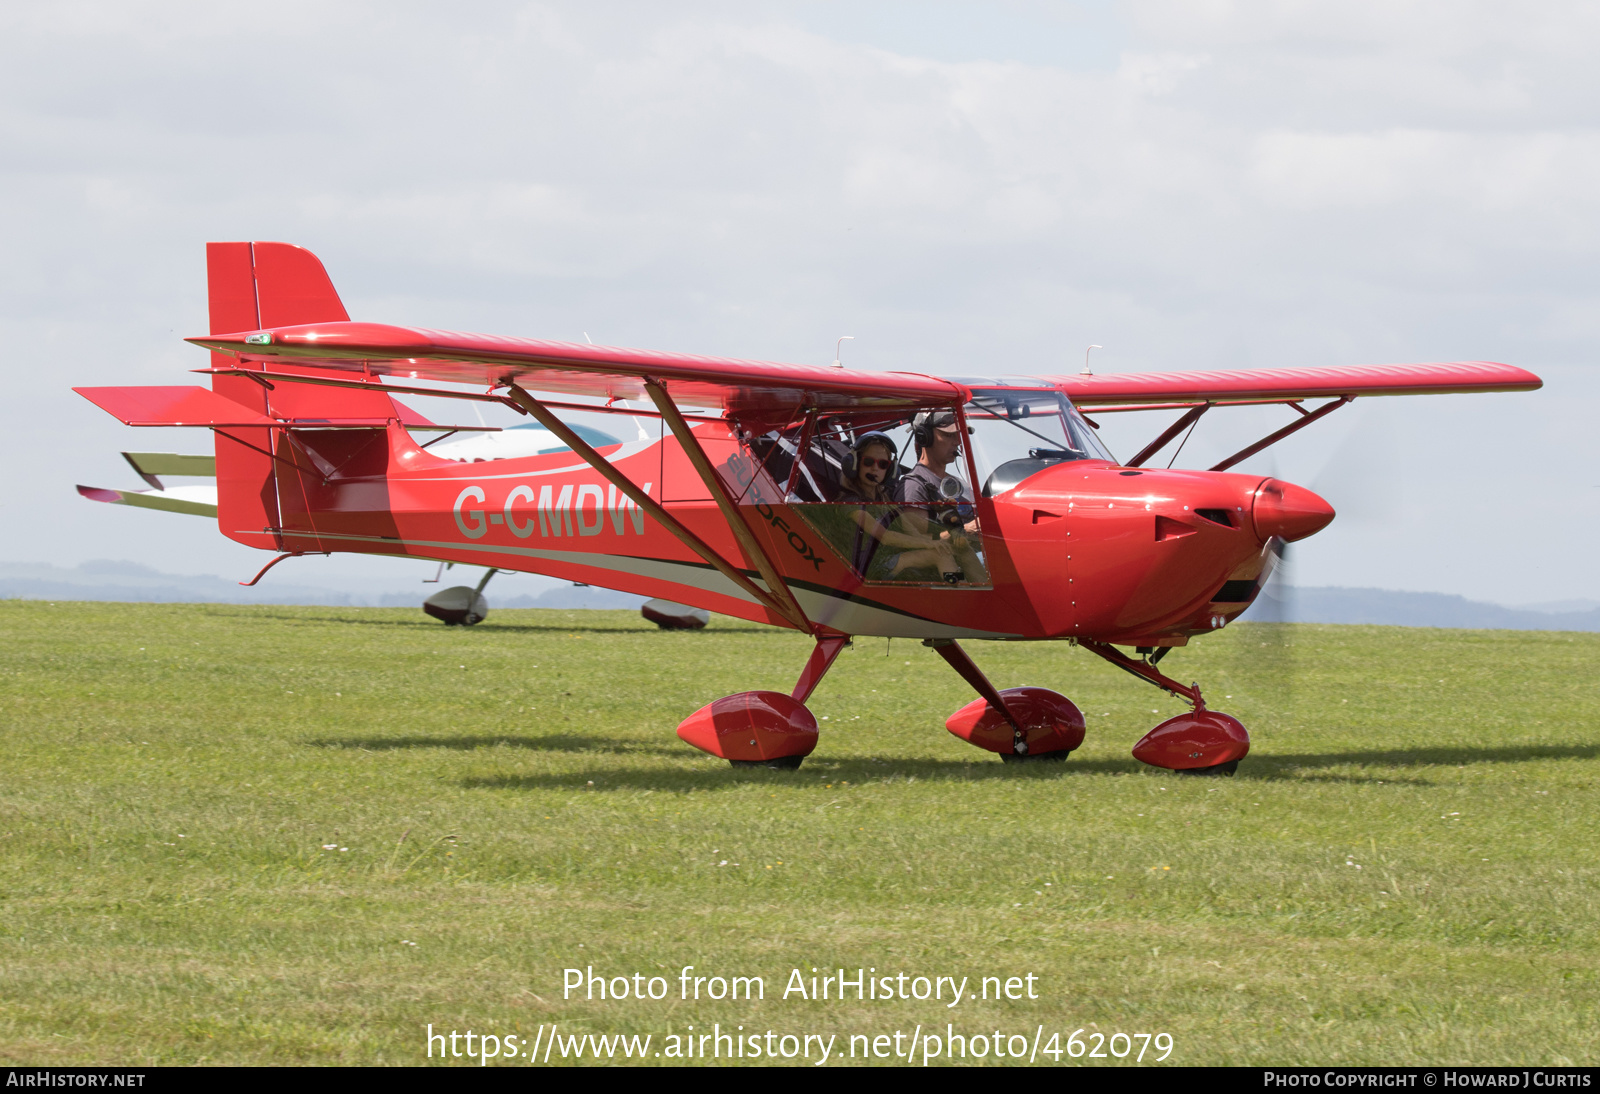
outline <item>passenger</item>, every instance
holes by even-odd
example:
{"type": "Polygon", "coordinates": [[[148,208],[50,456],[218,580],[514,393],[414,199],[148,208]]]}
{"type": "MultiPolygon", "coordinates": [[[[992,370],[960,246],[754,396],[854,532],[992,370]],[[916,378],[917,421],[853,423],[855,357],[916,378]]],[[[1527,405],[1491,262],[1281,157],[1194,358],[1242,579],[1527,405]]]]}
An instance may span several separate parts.
{"type": "Polygon", "coordinates": [[[962,510],[973,511],[974,501],[970,486],[947,472],[948,467],[961,453],[960,427],[952,410],[920,412],[913,420],[912,432],[918,453],[918,463],[900,480],[896,500],[908,504],[903,513],[908,531],[934,538],[949,548],[965,580],[984,584],[988,579],[987,571],[977,552],[980,544],[977,518],[950,527],[948,518],[962,510]]]}
{"type": "Polygon", "coordinates": [[[954,583],[965,577],[950,545],[926,535],[914,535],[895,527],[902,511],[895,507],[888,487],[896,461],[896,449],[890,437],[876,431],[859,437],[846,464],[837,501],[862,505],[851,515],[858,527],[851,562],[860,575],[879,580],[898,580],[905,571],[925,566],[935,568],[945,580],[954,583]]]}
{"type": "Polygon", "coordinates": [[[895,448],[891,438],[880,432],[869,432],[860,437],[852,448],[852,458],[848,458],[842,471],[840,492],[836,501],[872,504],[891,504],[893,500],[888,489],[895,463],[895,448]]]}

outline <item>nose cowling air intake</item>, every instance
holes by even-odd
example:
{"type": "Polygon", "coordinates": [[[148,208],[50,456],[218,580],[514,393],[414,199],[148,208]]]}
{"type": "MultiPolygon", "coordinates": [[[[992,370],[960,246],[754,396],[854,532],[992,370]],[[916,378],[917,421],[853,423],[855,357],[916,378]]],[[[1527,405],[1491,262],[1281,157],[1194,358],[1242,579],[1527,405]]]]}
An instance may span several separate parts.
{"type": "Polygon", "coordinates": [[[1267,479],[1256,489],[1252,509],[1252,519],[1256,533],[1263,542],[1275,536],[1290,542],[1307,537],[1319,531],[1333,520],[1336,512],[1324,499],[1307,489],[1275,479],[1267,479]]]}

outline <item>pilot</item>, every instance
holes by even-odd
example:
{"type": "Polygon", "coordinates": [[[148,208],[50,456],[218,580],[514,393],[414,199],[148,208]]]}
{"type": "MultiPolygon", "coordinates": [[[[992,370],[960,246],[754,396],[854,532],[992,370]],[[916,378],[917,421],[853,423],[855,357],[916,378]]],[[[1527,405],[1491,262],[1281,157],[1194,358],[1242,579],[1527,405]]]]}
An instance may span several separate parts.
{"type": "Polygon", "coordinates": [[[868,432],[858,438],[845,462],[837,502],[861,505],[851,516],[858,527],[851,560],[858,573],[881,580],[897,580],[906,570],[932,566],[949,583],[966,579],[951,545],[928,535],[910,534],[899,526],[902,513],[893,503],[888,484],[896,464],[896,450],[892,439],[882,432],[868,432]]]}
{"type": "Polygon", "coordinates": [[[966,581],[987,582],[987,572],[977,552],[980,543],[976,518],[952,525],[948,520],[958,512],[973,513],[974,500],[970,487],[946,470],[961,452],[960,428],[953,410],[920,411],[913,419],[912,432],[918,453],[918,463],[900,480],[896,500],[908,504],[903,516],[909,531],[935,538],[950,548],[966,581]]]}

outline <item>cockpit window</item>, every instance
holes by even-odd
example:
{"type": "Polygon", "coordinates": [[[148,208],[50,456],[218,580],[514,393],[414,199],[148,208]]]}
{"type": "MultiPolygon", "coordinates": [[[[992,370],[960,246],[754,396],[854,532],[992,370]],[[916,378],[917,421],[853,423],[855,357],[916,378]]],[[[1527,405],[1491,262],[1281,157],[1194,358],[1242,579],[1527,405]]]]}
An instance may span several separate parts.
{"type": "Polygon", "coordinates": [[[925,433],[941,428],[956,432],[954,409],[947,405],[916,409],[863,409],[809,416],[763,433],[742,424],[737,429],[738,447],[718,467],[737,504],[756,508],[756,519],[771,522],[774,506],[785,505],[804,527],[790,523],[800,537],[814,535],[865,584],[893,584],[968,589],[993,587],[963,444],[941,468],[920,466],[912,428],[922,413],[925,433]]]}
{"type": "Polygon", "coordinates": [[[1083,418],[1057,391],[1000,390],[976,390],[965,411],[976,466],[984,496],[993,497],[1010,489],[1034,473],[1056,463],[1072,460],[1115,460],[1083,418]]]}
{"type": "MultiPolygon", "coordinates": [[[[523,424],[492,433],[470,433],[460,439],[441,441],[429,447],[429,452],[436,456],[461,462],[477,462],[567,452],[569,447],[553,434],[536,424],[523,424]]],[[[619,439],[604,432],[584,425],[569,423],[568,427],[593,448],[601,449],[622,444],[619,439]]]]}

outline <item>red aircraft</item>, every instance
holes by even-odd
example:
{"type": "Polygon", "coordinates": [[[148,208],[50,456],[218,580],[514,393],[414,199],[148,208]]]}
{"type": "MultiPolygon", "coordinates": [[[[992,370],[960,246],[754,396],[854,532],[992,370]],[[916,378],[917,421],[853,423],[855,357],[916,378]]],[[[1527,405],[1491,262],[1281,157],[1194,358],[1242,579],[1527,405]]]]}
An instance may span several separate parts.
{"type": "Polygon", "coordinates": [[[187,340],[211,351],[210,386],[77,388],[128,426],[203,426],[214,433],[219,529],[235,541],[288,557],[333,551],[406,556],[542,574],[664,599],[809,634],[817,643],[790,695],[756,690],[715,700],[678,726],[685,742],[739,765],[798,766],[819,740],[806,700],[853,635],[919,638],[943,657],[980,696],[947,719],[949,732],[1008,761],[1063,760],[1084,739],[1085,719],[1068,697],[1037,687],[996,690],[958,640],[1067,640],[1189,703],[1192,710],[1155,726],[1133,749],[1137,759],[1166,769],[1231,774],[1250,747],[1245,726],[1157,668],[1167,651],[1227,625],[1256,598],[1282,544],[1314,534],[1335,516],[1323,498],[1290,483],[1227,469],[1360,396],[1536,390],[1540,378],[1507,364],[1474,362],[1185,373],[971,378],[759,362],[352,322],[315,255],[284,243],[209,243],[210,335],[187,340]],[[496,402],[530,417],[562,445],[542,453],[456,460],[430,453],[411,433],[441,429],[398,401],[407,394],[496,402]],[[1291,422],[1205,471],[1147,469],[1149,460],[1215,406],[1285,404],[1291,422]],[[1132,458],[1119,462],[1099,443],[1092,414],[1165,409],[1181,415],[1132,458]],[[614,414],[630,440],[565,424],[561,410],[614,414]]]}

